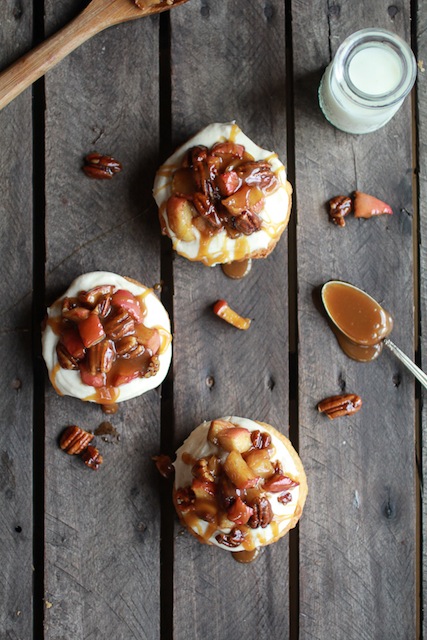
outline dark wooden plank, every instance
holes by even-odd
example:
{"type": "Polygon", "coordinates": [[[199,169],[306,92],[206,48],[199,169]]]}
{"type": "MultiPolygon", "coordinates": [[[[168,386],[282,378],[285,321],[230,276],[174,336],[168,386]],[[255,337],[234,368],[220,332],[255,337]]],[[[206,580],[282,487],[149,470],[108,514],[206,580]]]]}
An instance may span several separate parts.
{"type": "MultiPolygon", "coordinates": [[[[426,211],[427,179],[427,112],[426,103],[427,87],[426,83],[427,39],[426,29],[427,23],[427,12],[424,3],[419,3],[416,19],[417,49],[419,68],[417,83],[417,100],[418,150],[418,170],[419,188],[418,211],[419,237],[419,279],[417,283],[419,287],[420,337],[421,364],[425,372],[427,365],[427,357],[425,337],[427,333],[427,284],[426,280],[427,260],[427,252],[426,248],[427,240],[426,211]]],[[[425,493],[422,489],[421,516],[422,520],[421,551],[422,580],[421,589],[422,624],[421,631],[421,638],[427,638],[427,619],[426,615],[427,601],[427,541],[425,524],[427,520],[427,503],[425,493]]],[[[426,478],[427,468],[427,453],[426,449],[427,435],[427,408],[425,402],[425,390],[422,390],[421,407],[421,439],[420,462],[422,473],[422,478],[426,478]]]]}
{"type": "MultiPolygon", "coordinates": [[[[130,276],[150,286],[160,280],[160,241],[157,218],[150,196],[154,168],[158,161],[158,18],[150,18],[108,30],[83,46],[46,77],[46,164],[47,294],[49,302],[64,291],[75,276],[91,270],[106,270],[130,276]],[[83,156],[94,150],[113,155],[123,163],[124,171],[110,182],[87,179],[81,170],[83,156]]],[[[108,419],[121,435],[120,443],[112,445],[98,440],[105,461],[97,473],[89,470],[78,460],[65,456],[58,448],[58,436],[66,425],[76,424],[93,431],[105,418],[99,407],[70,398],[58,397],[49,385],[46,396],[46,598],[52,605],[46,612],[46,638],[113,638],[119,640],[159,637],[159,528],[160,514],[156,472],[150,457],[160,449],[160,394],[155,391],[121,404],[119,412],[108,419]]],[[[46,2],[47,27],[50,32],[81,6],[79,1],[46,2]]]]}
{"type": "MultiPolygon", "coordinates": [[[[0,438],[0,626],[2,638],[33,638],[33,603],[32,482],[32,417],[33,389],[31,353],[31,320],[33,257],[32,238],[32,128],[31,89],[0,113],[0,142],[2,150],[0,161],[1,180],[0,217],[1,294],[4,302],[0,318],[0,346],[2,361],[0,375],[1,397],[0,438]]],[[[0,68],[6,66],[32,45],[32,1],[2,3],[0,10],[0,68]]]]}
{"type": "Polygon", "coordinates": [[[305,3],[293,2],[293,47],[295,67],[296,180],[298,228],[299,340],[300,452],[308,474],[309,496],[300,527],[300,638],[374,638],[403,639],[415,637],[415,585],[416,512],[414,448],[414,380],[389,353],[383,353],[377,361],[363,365],[345,357],[313,302],[313,289],[329,279],[344,279],[367,290],[393,314],[395,322],[392,339],[404,350],[413,355],[413,318],[411,162],[411,122],[409,101],[385,128],[364,136],[353,136],[337,131],[324,120],[317,103],[317,90],[321,75],[343,38],[359,28],[376,25],[398,33],[409,41],[410,2],[401,3],[390,13],[387,2],[327,5],[322,2],[305,3]],[[376,195],[393,205],[394,215],[366,221],[350,219],[343,229],[330,224],[324,202],[341,193],[349,193],[356,188],[376,195]],[[357,415],[331,423],[315,411],[318,400],[344,390],[360,394],[365,404],[357,415]]]}
{"type": "MultiPolygon", "coordinates": [[[[257,261],[249,275],[242,282],[226,279],[219,266],[211,269],[176,256],[174,263],[174,311],[175,333],[174,382],[176,441],[177,446],[202,420],[232,414],[267,421],[286,434],[288,420],[287,243],[285,233],[273,254],[266,260],[257,261]],[[255,319],[247,333],[234,330],[213,316],[211,306],[219,298],[225,298],[238,310],[255,319]]],[[[174,143],[179,144],[209,123],[236,120],[241,129],[259,145],[277,151],[282,160],[286,159],[284,3],[279,1],[237,3],[229,0],[190,3],[171,13],[172,31],[172,118],[174,143]]],[[[264,638],[286,636],[288,628],[288,538],[271,546],[251,565],[240,565],[219,549],[201,545],[188,534],[175,537],[175,568],[174,637],[185,639],[204,637],[218,640],[229,637],[264,638]]]]}

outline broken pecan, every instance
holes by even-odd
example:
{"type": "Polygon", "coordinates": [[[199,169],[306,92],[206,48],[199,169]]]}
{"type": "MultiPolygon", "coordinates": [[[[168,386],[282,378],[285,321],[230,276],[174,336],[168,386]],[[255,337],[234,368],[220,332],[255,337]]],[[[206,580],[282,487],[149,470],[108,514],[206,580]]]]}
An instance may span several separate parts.
{"type": "Polygon", "coordinates": [[[345,223],[344,217],[353,210],[353,203],[352,199],[348,196],[339,195],[329,200],[328,204],[329,206],[329,215],[332,222],[339,226],[344,227],[345,223]]]}
{"type": "Polygon", "coordinates": [[[195,495],[193,491],[190,487],[185,488],[180,488],[176,490],[175,495],[175,500],[178,510],[183,512],[190,511],[194,510],[195,506],[195,495]]]}
{"type": "Polygon", "coordinates": [[[156,375],[159,370],[160,366],[160,361],[158,356],[153,356],[150,360],[150,362],[147,370],[143,377],[145,378],[149,378],[155,375],[156,375]]]}
{"type": "Polygon", "coordinates": [[[234,548],[238,546],[243,542],[244,538],[243,532],[239,528],[235,527],[228,534],[224,533],[220,533],[215,536],[218,543],[230,548],[234,548]]]}
{"type": "Polygon", "coordinates": [[[75,301],[75,299],[65,297],[63,301],[62,310],[62,316],[67,319],[76,322],[88,318],[90,311],[88,308],[78,305],[75,301]]]}
{"type": "Polygon", "coordinates": [[[271,444],[271,436],[266,432],[262,432],[258,430],[254,430],[256,431],[251,432],[251,441],[254,448],[260,449],[269,448],[271,444]]]}
{"type": "Polygon", "coordinates": [[[102,155],[98,153],[90,153],[84,159],[83,171],[88,177],[96,179],[111,179],[114,175],[122,170],[122,164],[116,160],[112,156],[102,155]]]}
{"type": "Polygon", "coordinates": [[[118,355],[122,356],[128,354],[135,349],[138,345],[138,341],[136,336],[127,336],[117,341],[116,346],[116,351],[118,355]]]}
{"type": "Polygon", "coordinates": [[[328,418],[333,419],[343,416],[353,414],[360,410],[362,406],[362,399],[356,394],[342,394],[329,397],[318,403],[317,407],[318,411],[325,414],[328,418]]]}
{"type": "Polygon", "coordinates": [[[100,285],[96,287],[87,292],[85,291],[80,292],[78,298],[79,302],[87,306],[92,309],[96,308],[95,307],[103,298],[111,296],[113,292],[115,287],[112,285],[100,285]]]}
{"type": "Polygon", "coordinates": [[[204,193],[197,192],[193,196],[193,203],[199,215],[203,217],[211,226],[215,228],[219,228],[222,226],[221,221],[218,215],[215,207],[213,203],[209,197],[204,193]]]}
{"type": "Polygon", "coordinates": [[[261,228],[262,222],[261,218],[255,213],[250,211],[243,211],[241,215],[237,216],[232,216],[230,219],[230,226],[241,233],[245,235],[250,235],[261,228]]]}
{"type": "Polygon", "coordinates": [[[94,435],[75,425],[73,425],[66,428],[61,436],[59,444],[61,449],[71,455],[79,454],[85,450],[93,439],[94,435]]]}
{"type": "Polygon", "coordinates": [[[277,497],[277,501],[282,504],[285,505],[292,501],[292,494],[289,492],[285,492],[287,493],[282,494],[277,497]]]}
{"type": "Polygon", "coordinates": [[[82,454],[81,457],[85,464],[90,468],[94,470],[98,470],[99,466],[103,463],[103,458],[99,451],[95,446],[89,445],[86,449],[82,454]]]}
{"type": "Polygon", "coordinates": [[[271,505],[268,499],[264,496],[260,496],[250,503],[253,510],[253,515],[249,519],[248,524],[251,528],[255,529],[259,527],[264,528],[268,526],[272,520],[273,516],[273,513],[271,505]]]}
{"type": "Polygon", "coordinates": [[[79,369],[79,363],[78,359],[72,356],[61,342],[59,342],[56,347],[56,352],[59,364],[62,368],[70,370],[75,370],[79,369]]]}
{"type": "Polygon", "coordinates": [[[201,458],[196,462],[192,468],[192,475],[197,478],[205,480],[210,482],[214,482],[214,477],[211,472],[208,465],[209,465],[207,458],[201,458]]]}

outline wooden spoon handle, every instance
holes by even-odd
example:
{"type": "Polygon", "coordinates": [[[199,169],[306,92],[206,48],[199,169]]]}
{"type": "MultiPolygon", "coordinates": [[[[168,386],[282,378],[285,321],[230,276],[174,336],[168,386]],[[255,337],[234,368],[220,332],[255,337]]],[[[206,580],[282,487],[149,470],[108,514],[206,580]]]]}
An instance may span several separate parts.
{"type": "MultiPolygon", "coordinates": [[[[0,110],[4,107],[34,82],[42,76],[81,44],[107,27],[120,21],[111,9],[114,3],[110,0],[103,0],[103,5],[97,0],[93,1],[73,20],[58,32],[31,51],[23,56],[0,74],[0,110]]],[[[142,13],[136,13],[122,18],[123,19],[132,19],[140,16],[142,13]]]]}

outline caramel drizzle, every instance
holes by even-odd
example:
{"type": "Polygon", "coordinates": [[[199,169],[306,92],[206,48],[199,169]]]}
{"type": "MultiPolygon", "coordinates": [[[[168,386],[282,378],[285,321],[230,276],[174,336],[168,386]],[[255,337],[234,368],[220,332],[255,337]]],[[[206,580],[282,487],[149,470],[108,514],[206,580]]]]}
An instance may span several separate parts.
{"type": "Polygon", "coordinates": [[[49,376],[51,383],[55,390],[58,395],[62,396],[65,395],[61,392],[56,384],[56,377],[58,373],[58,372],[61,368],[59,362],[57,362],[54,366],[52,370],[49,374],[49,376]]]}

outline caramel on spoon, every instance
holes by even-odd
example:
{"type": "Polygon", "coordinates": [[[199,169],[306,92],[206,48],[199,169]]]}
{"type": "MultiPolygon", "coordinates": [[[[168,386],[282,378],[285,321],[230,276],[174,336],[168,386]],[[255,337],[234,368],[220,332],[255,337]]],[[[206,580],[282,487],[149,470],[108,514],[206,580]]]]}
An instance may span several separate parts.
{"type": "Polygon", "coordinates": [[[117,24],[164,11],[185,3],[188,0],[163,0],[159,2],[155,0],[138,0],[139,7],[133,0],[91,0],[86,8],[73,20],[69,24],[31,51],[23,56],[0,74],[0,110],[34,82],[46,73],[75,49],[93,36],[107,28],[117,24]]]}
{"type": "Polygon", "coordinates": [[[323,285],[321,292],[322,301],[326,311],[333,325],[333,330],[342,349],[349,357],[362,362],[373,360],[379,355],[384,345],[400,360],[427,389],[427,375],[387,337],[393,328],[393,320],[391,316],[376,300],[360,289],[348,283],[337,281],[331,281],[323,285]]]}

